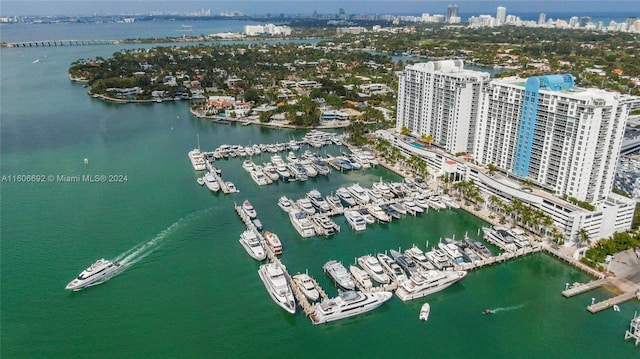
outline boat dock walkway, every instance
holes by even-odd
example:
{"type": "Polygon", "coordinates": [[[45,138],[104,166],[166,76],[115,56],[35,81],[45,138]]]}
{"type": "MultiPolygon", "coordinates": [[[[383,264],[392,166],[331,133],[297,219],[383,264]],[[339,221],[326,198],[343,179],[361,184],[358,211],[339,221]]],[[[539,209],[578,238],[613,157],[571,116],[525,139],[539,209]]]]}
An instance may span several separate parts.
{"type": "Polygon", "coordinates": [[[612,298],[607,299],[603,301],[587,306],[587,310],[592,313],[596,313],[603,310],[632,299],[640,295],[638,292],[627,292],[612,298]]]}
{"type": "Polygon", "coordinates": [[[221,177],[213,167],[211,163],[209,161],[205,161],[207,170],[212,174],[218,183],[220,187],[220,190],[225,194],[227,194],[234,193],[230,191],[229,187],[226,182],[223,181],[221,177]]]}
{"type": "Polygon", "coordinates": [[[533,253],[539,252],[543,249],[539,246],[535,246],[531,247],[527,247],[521,248],[513,252],[504,252],[499,254],[492,257],[486,258],[472,262],[466,262],[459,265],[454,265],[454,270],[461,270],[468,271],[478,269],[490,265],[501,263],[511,259],[513,259],[533,253]]]}
{"type": "Polygon", "coordinates": [[[588,291],[602,286],[612,281],[612,277],[603,278],[598,280],[587,283],[576,285],[566,290],[562,291],[562,295],[568,298],[588,291]]]}

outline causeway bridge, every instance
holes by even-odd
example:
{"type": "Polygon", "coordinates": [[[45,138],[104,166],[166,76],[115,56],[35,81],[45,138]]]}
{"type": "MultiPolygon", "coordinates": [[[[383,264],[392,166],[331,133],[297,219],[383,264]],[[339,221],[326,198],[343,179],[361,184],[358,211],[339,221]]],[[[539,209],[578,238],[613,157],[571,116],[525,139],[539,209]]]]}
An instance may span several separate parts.
{"type": "Polygon", "coordinates": [[[111,45],[120,43],[120,40],[74,40],[40,40],[36,41],[16,42],[2,43],[2,47],[13,48],[18,47],[18,48],[41,47],[69,46],[76,46],[99,45],[111,45]]]}

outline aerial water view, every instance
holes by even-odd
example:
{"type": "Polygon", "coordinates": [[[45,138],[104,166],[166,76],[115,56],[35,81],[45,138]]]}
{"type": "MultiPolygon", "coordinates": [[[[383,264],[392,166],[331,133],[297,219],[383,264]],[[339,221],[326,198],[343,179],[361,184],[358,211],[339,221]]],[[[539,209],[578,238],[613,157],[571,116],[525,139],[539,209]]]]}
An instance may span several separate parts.
{"type": "Polygon", "coordinates": [[[640,358],[640,5],[637,1],[546,0],[476,1],[302,1],[0,1],[0,358],[324,358],[328,357],[549,358],[640,358]]]}

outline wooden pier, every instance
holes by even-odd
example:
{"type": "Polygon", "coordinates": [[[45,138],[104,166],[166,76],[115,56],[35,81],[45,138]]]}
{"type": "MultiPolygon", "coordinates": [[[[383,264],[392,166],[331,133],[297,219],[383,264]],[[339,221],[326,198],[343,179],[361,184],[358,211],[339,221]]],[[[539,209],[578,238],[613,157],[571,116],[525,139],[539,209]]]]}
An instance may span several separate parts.
{"type": "Polygon", "coordinates": [[[220,187],[220,190],[225,194],[235,193],[240,191],[235,190],[237,191],[232,192],[226,182],[224,182],[220,175],[217,172],[209,161],[206,161],[206,165],[207,171],[211,173],[214,177],[218,183],[220,187]]]}
{"type": "Polygon", "coordinates": [[[568,298],[588,291],[594,289],[598,288],[612,281],[612,277],[603,278],[598,280],[587,283],[576,285],[566,290],[562,291],[562,295],[568,298]]]}

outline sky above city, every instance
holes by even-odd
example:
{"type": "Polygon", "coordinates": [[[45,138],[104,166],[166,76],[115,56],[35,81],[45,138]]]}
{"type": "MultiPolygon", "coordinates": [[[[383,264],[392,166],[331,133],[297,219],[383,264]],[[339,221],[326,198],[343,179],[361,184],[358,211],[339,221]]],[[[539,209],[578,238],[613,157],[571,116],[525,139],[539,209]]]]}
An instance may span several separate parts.
{"type": "Polygon", "coordinates": [[[342,8],[348,14],[396,14],[445,13],[447,5],[457,3],[461,14],[494,14],[497,6],[505,6],[508,13],[529,12],[546,12],[588,14],[610,11],[614,9],[634,15],[640,15],[640,0],[618,0],[614,1],[592,0],[505,0],[501,1],[469,0],[453,0],[449,1],[435,0],[301,0],[276,1],[272,0],[243,0],[227,1],[211,0],[207,1],[149,0],[77,0],[73,1],[59,0],[0,0],[0,16],[27,15],[91,15],[164,13],[171,12],[182,13],[208,9],[214,15],[224,11],[240,11],[248,15],[269,13],[274,14],[310,14],[316,11],[322,14],[335,14],[342,8]]]}

